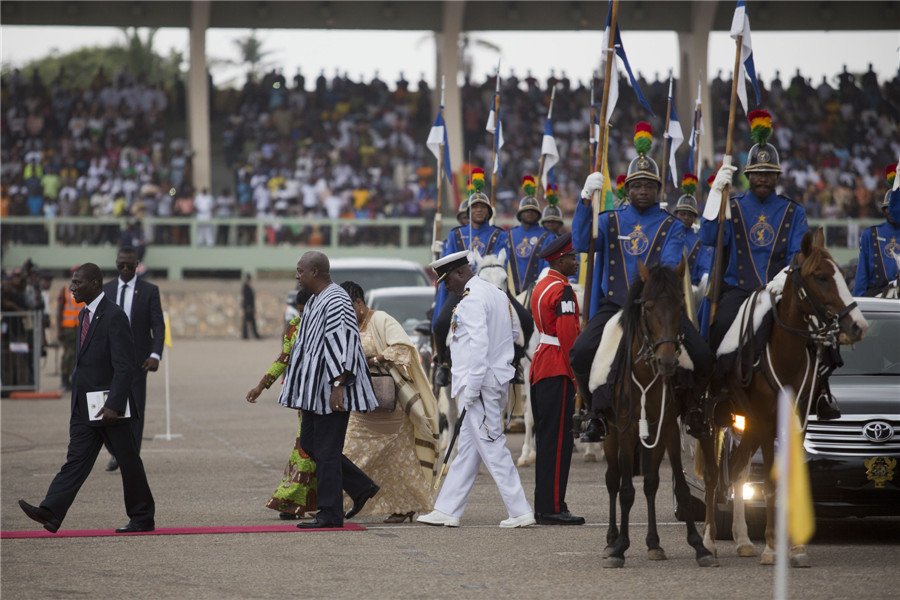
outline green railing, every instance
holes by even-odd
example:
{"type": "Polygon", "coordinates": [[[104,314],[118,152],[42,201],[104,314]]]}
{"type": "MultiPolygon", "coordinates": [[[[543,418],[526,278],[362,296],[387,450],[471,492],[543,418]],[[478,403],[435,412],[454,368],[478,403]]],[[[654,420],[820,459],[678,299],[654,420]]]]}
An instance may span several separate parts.
{"type": "MultiPolygon", "coordinates": [[[[201,221],[190,218],[147,218],[142,223],[148,248],[143,263],[154,273],[173,279],[189,276],[218,273],[232,278],[247,273],[293,271],[297,258],[305,249],[320,248],[332,258],[360,256],[376,258],[404,258],[424,264],[430,261],[431,225],[420,218],[346,219],[264,218],[232,218],[201,221]],[[204,245],[210,238],[213,245],[204,245]]],[[[105,268],[112,268],[121,233],[130,220],[117,218],[74,217],[70,218],[6,217],[0,223],[0,235],[3,245],[2,266],[7,269],[19,266],[29,258],[41,268],[63,272],[78,263],[94,262],[105,268]]],[[[864,228],[880,222],[876,220],[810,220],[810,227],[824,226],[828,248],[842,265],[858,255],[858,238],[864,228]]],[[[498,219],[496,224],[507,228],[517,225],[516,219],[498,219]]],[[[443,229],[443,236],[456,222],[451,221],[443,229]]]]}

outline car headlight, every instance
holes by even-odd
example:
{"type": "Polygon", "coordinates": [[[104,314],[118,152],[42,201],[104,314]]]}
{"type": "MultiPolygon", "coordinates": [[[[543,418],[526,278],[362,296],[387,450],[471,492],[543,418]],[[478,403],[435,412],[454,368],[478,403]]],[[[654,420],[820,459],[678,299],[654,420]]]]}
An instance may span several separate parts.
{"type": "Polygon", "coordinates": [[[742,415],[734,415],[734,421],[733,426],[738,432],[743,432],[745,428],[745,417],[742,415]]]}
{"type": "Polygon", "coordinates": [[[743,488],[742,492],[744,500],[752,500],[756,495],[756,488],[753,484],[748,483],[743,484],[743,488]]]}

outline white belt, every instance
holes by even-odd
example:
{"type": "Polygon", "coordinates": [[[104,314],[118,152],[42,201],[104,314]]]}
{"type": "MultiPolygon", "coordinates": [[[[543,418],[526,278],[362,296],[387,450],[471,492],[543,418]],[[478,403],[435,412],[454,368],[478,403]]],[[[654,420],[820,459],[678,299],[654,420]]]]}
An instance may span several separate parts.
{"type": "Polygon", "coordinates": [[[555,336],[546,335],[548,334],[541,333],[539,343],[543,344],[556,346],[560,346],[559,338],[555,336]]]}

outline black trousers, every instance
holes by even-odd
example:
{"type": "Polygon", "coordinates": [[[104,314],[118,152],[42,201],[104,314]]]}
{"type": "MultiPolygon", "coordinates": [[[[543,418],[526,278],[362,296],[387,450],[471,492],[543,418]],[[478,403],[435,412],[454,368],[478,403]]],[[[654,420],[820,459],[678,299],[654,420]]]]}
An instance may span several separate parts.
{"type": "Polygon", "coordinates": [[[242,339],[248,339],[250,330],[252,331],[253,337],[258,338],[260,337],[257,330],[255,319],[255,309],[252,307],[245,307],[243,310],[242,333],[242,339]]]}
{"type": "Polygon", "coordinates": [[[740,288],[727,286],[723,291],[716,308],[716,314],[710,328],[709,339],[709,346],[714,354],[723,340],[728,330],[736,318],[741,306],[752,293],[740,288]]]}
{"type": "Polygon", "coordinates": [[[534,420],[536,451],[534,503],[535,512],[541,514],[553,514],[568,511],[565,499],[574,441],[572,433],[575,389],[571,380],[565,376],[557,376],[543,379],[531,385],[531,401],[534,420]]]}
{"type": "Polygon", "coordinates": [[[40,505],[53,513],[60,521],[64,519],[78,492],[90,473],[102,446],[107,443],[118,460],[121,475],[127,516],[136,523],[152,522],[155,514],[155,504],[146,476],[142,461],[135,446],[132,425],[125,419],[113,425],[95,427],[73,419],[70,423],[70,440],[68,448],[66,462],[51,483],[46,496],[40,505]]]}
{"type": "Polygon", "coordinates": [[[342,453],[346,431],[350,415],[348,411],[336,412],[326,415],[321,415],[302,409],[302,420],[300,434],[300,446],[316,464],[318,520],[325,523],[339,525],[343,524],[344,515],[343,510],[342,489],[354,500],[375,484],[369,477],[342,453]]]}
{"type": "MultiPolygon", "coordinates": [[[[132,386],[132,395],[138,410],[139,417],[130,418],[131,426],[137,452],[140,453],[142,442],[144,425],[146,417],[146,392],[147,372],[143,371],[140,365],[137,365],[134,372],[135,374],[132,386]]],[[[104,442],[106,449],[114,456],[116,455],[109,444],[104,442]]]]}

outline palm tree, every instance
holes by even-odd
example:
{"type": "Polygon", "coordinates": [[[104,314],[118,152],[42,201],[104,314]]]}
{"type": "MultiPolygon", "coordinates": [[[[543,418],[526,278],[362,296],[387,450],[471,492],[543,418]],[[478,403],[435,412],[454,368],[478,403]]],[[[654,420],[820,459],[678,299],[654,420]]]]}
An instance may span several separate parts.
{"type": "Polygon", "coordinates": [[[233,64],[248,65],[248,72],[258,79],[261,70],[267,67],[269,63],[265,58],[271,55],[273,51],[262,49],[264,42],[258,37],[255,28],[244,38],[233,39],[233,43],[238,47],[240,54],[241,61],[229,61],[233,64]]]}

